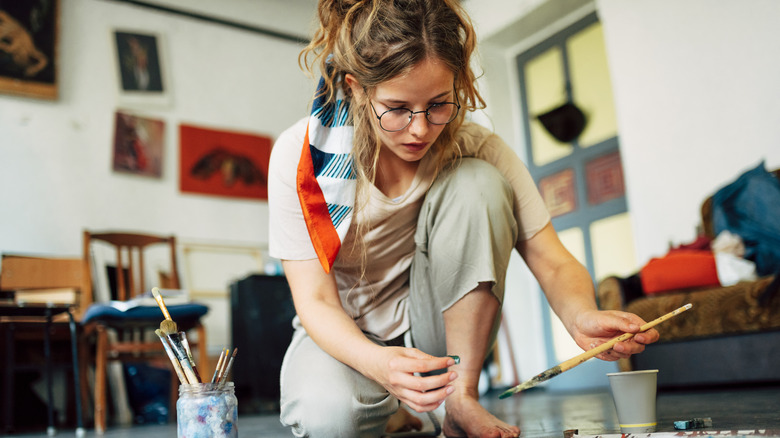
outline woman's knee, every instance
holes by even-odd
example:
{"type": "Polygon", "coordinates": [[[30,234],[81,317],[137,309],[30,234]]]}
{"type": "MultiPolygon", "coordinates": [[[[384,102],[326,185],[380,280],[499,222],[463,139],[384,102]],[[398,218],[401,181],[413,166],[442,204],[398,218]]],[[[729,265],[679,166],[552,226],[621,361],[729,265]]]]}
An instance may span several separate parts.
{"type": "Polygon", "coordinates": [[[341,436],[364,436],[367,429],[376,428],[380,434],[387,419],[397,408],[398,402],[380,385],[366,378],[356,371],[333,358],[323,351],[305,334],[299,338],[297,333],[286,356],[281,377],[281,421],[292,428],[293,433],[297,436],[318,437],[341,436]]]}
{"type": "Polygon", "coordinates": [[[434,194],[438,190],[446,191],[448,197],[456,197],[466,201],[467,205],[475,206],[480,205],[488,207],[494,204],[509,204],[511,208],[512,196],[512,191],[511,187],[502,174],[492,165],[482,160],[475,158],[463,158],[457,166],[452,169],[445,171],[441,178],[437,180],[431,190],[434,194]]]}
{"type": "Polygon", "coordinates": [[[487,240],[510,250],[517,236],[517,222],[514,216],[514,198],[512,188],[501,173],[492,165],[482,160],[474,158],[464,158],[456,168],[447,171],[439,177],[428,193],[419,218],[416,239],[417,245],[426,248],[439,242],[447,246],[452,244],[453,235],[458,237],[467,246],[472,239],[487,240]]]}
{"type": "Polygon", "coordinates": [[[344,391],[327,385],[320,384],[307,391],[297,394],[293,397],[286,397],[281,407],[281,422],[292,427],[294,433],[299,436],[314,437],[343,436],[358,436],[354,431],[360,430],[356,419],[360,417],[354,410],[352,394],[348,394],[344,391]]]}

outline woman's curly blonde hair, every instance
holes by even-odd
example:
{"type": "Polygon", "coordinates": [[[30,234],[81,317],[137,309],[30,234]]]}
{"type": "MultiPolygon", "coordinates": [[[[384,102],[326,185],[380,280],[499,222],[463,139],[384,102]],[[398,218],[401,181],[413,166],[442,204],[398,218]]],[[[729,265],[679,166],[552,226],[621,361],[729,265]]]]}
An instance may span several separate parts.
{"type": "Polygon", "coordinates": [[[315,31],[312,41],[299,55],[299,65],[312,74],[317,67],[324,80],[324,93],[330,101],[335,100],[337,86],[351,99],[349,118],[354,127],[353,154],[357,185],[356,213],[364,205],[368,195],[368,188],[375,182],[380,146],[379,132],[372,121],[374,114],[370,108],[368,99],[379,84],[406,73],[426,58],[434,58],[443,63],[453,72],[455,80],[454,87],[461,104],[461,110],[456,119],[446,125],[431,148],[437,172],[450,162],[460,157],[460,149],[454,135],[463,123],[465,112],[484,107],[484,102],[475,86],[476,77],[471,67],[471,58],[476,46],[476,37],[470,19],[456,0],[320,0],[318,7],[319,28],[315,31]],[[366,92],[359,96],[353,96],[343,77],[348,73],[353,75],[366,92]]]}
{"type": "MultiPolygon", "coordinates": [[[[475,86],[476,77],[471,67],[471,58],[476,46],[475,32],[468,16],[456,0],[320,0],[318,8],[319,25],[310,44],[299,54],[299,64],[310,72],[317,66],[325,81],[325,92],[330,99],[335,99],[335,87],[341,87],[347,96],[351,94],[343,79],[345,74],[351,73],[370,95],[377,85],[407,72],[426,58],[435,58],[442,62],[454,73],[455,85],[462,107],[458,117],[444,128],[430,151],[437,157],[438,169],[446,162],[459,155],[459,149],[454,140],[454,134],[462,124],[465,112],[484,107],[484,102],[475,86]]],[[[371,121],[373,114],[368,105],[368,98],[353,98],[350,117],[355,129],[353,151],[359,188],[374,181],[380,145],[378,135],[371,121]]]]}

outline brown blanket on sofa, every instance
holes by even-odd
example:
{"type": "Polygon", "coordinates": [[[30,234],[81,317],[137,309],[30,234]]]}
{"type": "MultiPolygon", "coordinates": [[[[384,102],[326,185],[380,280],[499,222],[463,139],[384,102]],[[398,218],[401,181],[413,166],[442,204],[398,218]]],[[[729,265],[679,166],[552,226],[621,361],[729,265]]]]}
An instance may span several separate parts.
{"type": "Polygon", "coordinates": [[[694,304],[692,309],[678,317],[670,319],[656,327],[661,336],[660,342],[721,335],[738,334],[780,329],[780,292],[767,297],[766,288],[773,282],[773,277],[765,277],[756,281],[739,283],[733,286],[686,291],[648,296],[631,301],[624,306],[619,283],[615,278],[606,279],[600,283],[598,290],[599,303],[602,309],[623,310],[637,314],[645,320],[650,321],[688,303],[694,304]]]}

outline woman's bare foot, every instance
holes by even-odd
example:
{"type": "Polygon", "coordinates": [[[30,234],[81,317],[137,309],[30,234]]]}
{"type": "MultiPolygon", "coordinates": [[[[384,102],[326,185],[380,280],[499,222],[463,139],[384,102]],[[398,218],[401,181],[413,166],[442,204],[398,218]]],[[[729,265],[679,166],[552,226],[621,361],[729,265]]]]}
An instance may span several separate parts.
{"type": "Polygon", "coordinates": [[[481,406],[476,397],[465,394],[460,394],[456,391],[447,398],[445,408],[446,413],[443,425],[443,432],[446,437],[491,438],[511,438],[518,437],[521,431],[519,427],[510,425],[498,419],[481,406]]]}
{"type": "Polygon", "coordinates": [[[410,413],[402,405],[390,418],[386,427],[385,433],[406,432],[415,430],[421,430],[423,425],[422,420],[410,413]]]}

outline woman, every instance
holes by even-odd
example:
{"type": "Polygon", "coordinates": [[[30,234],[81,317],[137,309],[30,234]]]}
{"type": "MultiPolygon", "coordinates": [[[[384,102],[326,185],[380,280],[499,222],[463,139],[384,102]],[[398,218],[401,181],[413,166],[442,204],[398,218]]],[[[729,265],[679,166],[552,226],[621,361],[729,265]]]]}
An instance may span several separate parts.
{"type": "MultiPolygon", "coordinates": [[[[307,68],[311,57],[323,76],[311,116],[283,132],[273,149],[269,176],[270,254],[282,260],[297,312],[295,335],[285,357],[281,378],[281,419],[298,436],[329,437],[378,436],[384,432],[390,417],[398,412],[400,402],[421,413],[433,410],[446,400],[443,430],[446,436],[518,437],[520,429],[497,419],[478,404],[478,381],[482,365],[497,332],[507,266],[512,249],[518,250],[542,286],[551,305],[581,348],[590,348],[623,332],[637,332],[643,321],[633,314],[597,311],[592,283],[585,269],[561,246],[543,203],[523,163],[502,140],[476,124],[464,122],[464,114],[483,105],[470,64],[476,38],[468,18],[456,0],[320,0],[319,9],[320,28],[302,56],[307,68]]],[[[659,335],[650,330],[616,346],[601,359],[615,360],[641,351],[659,335]]]]}

